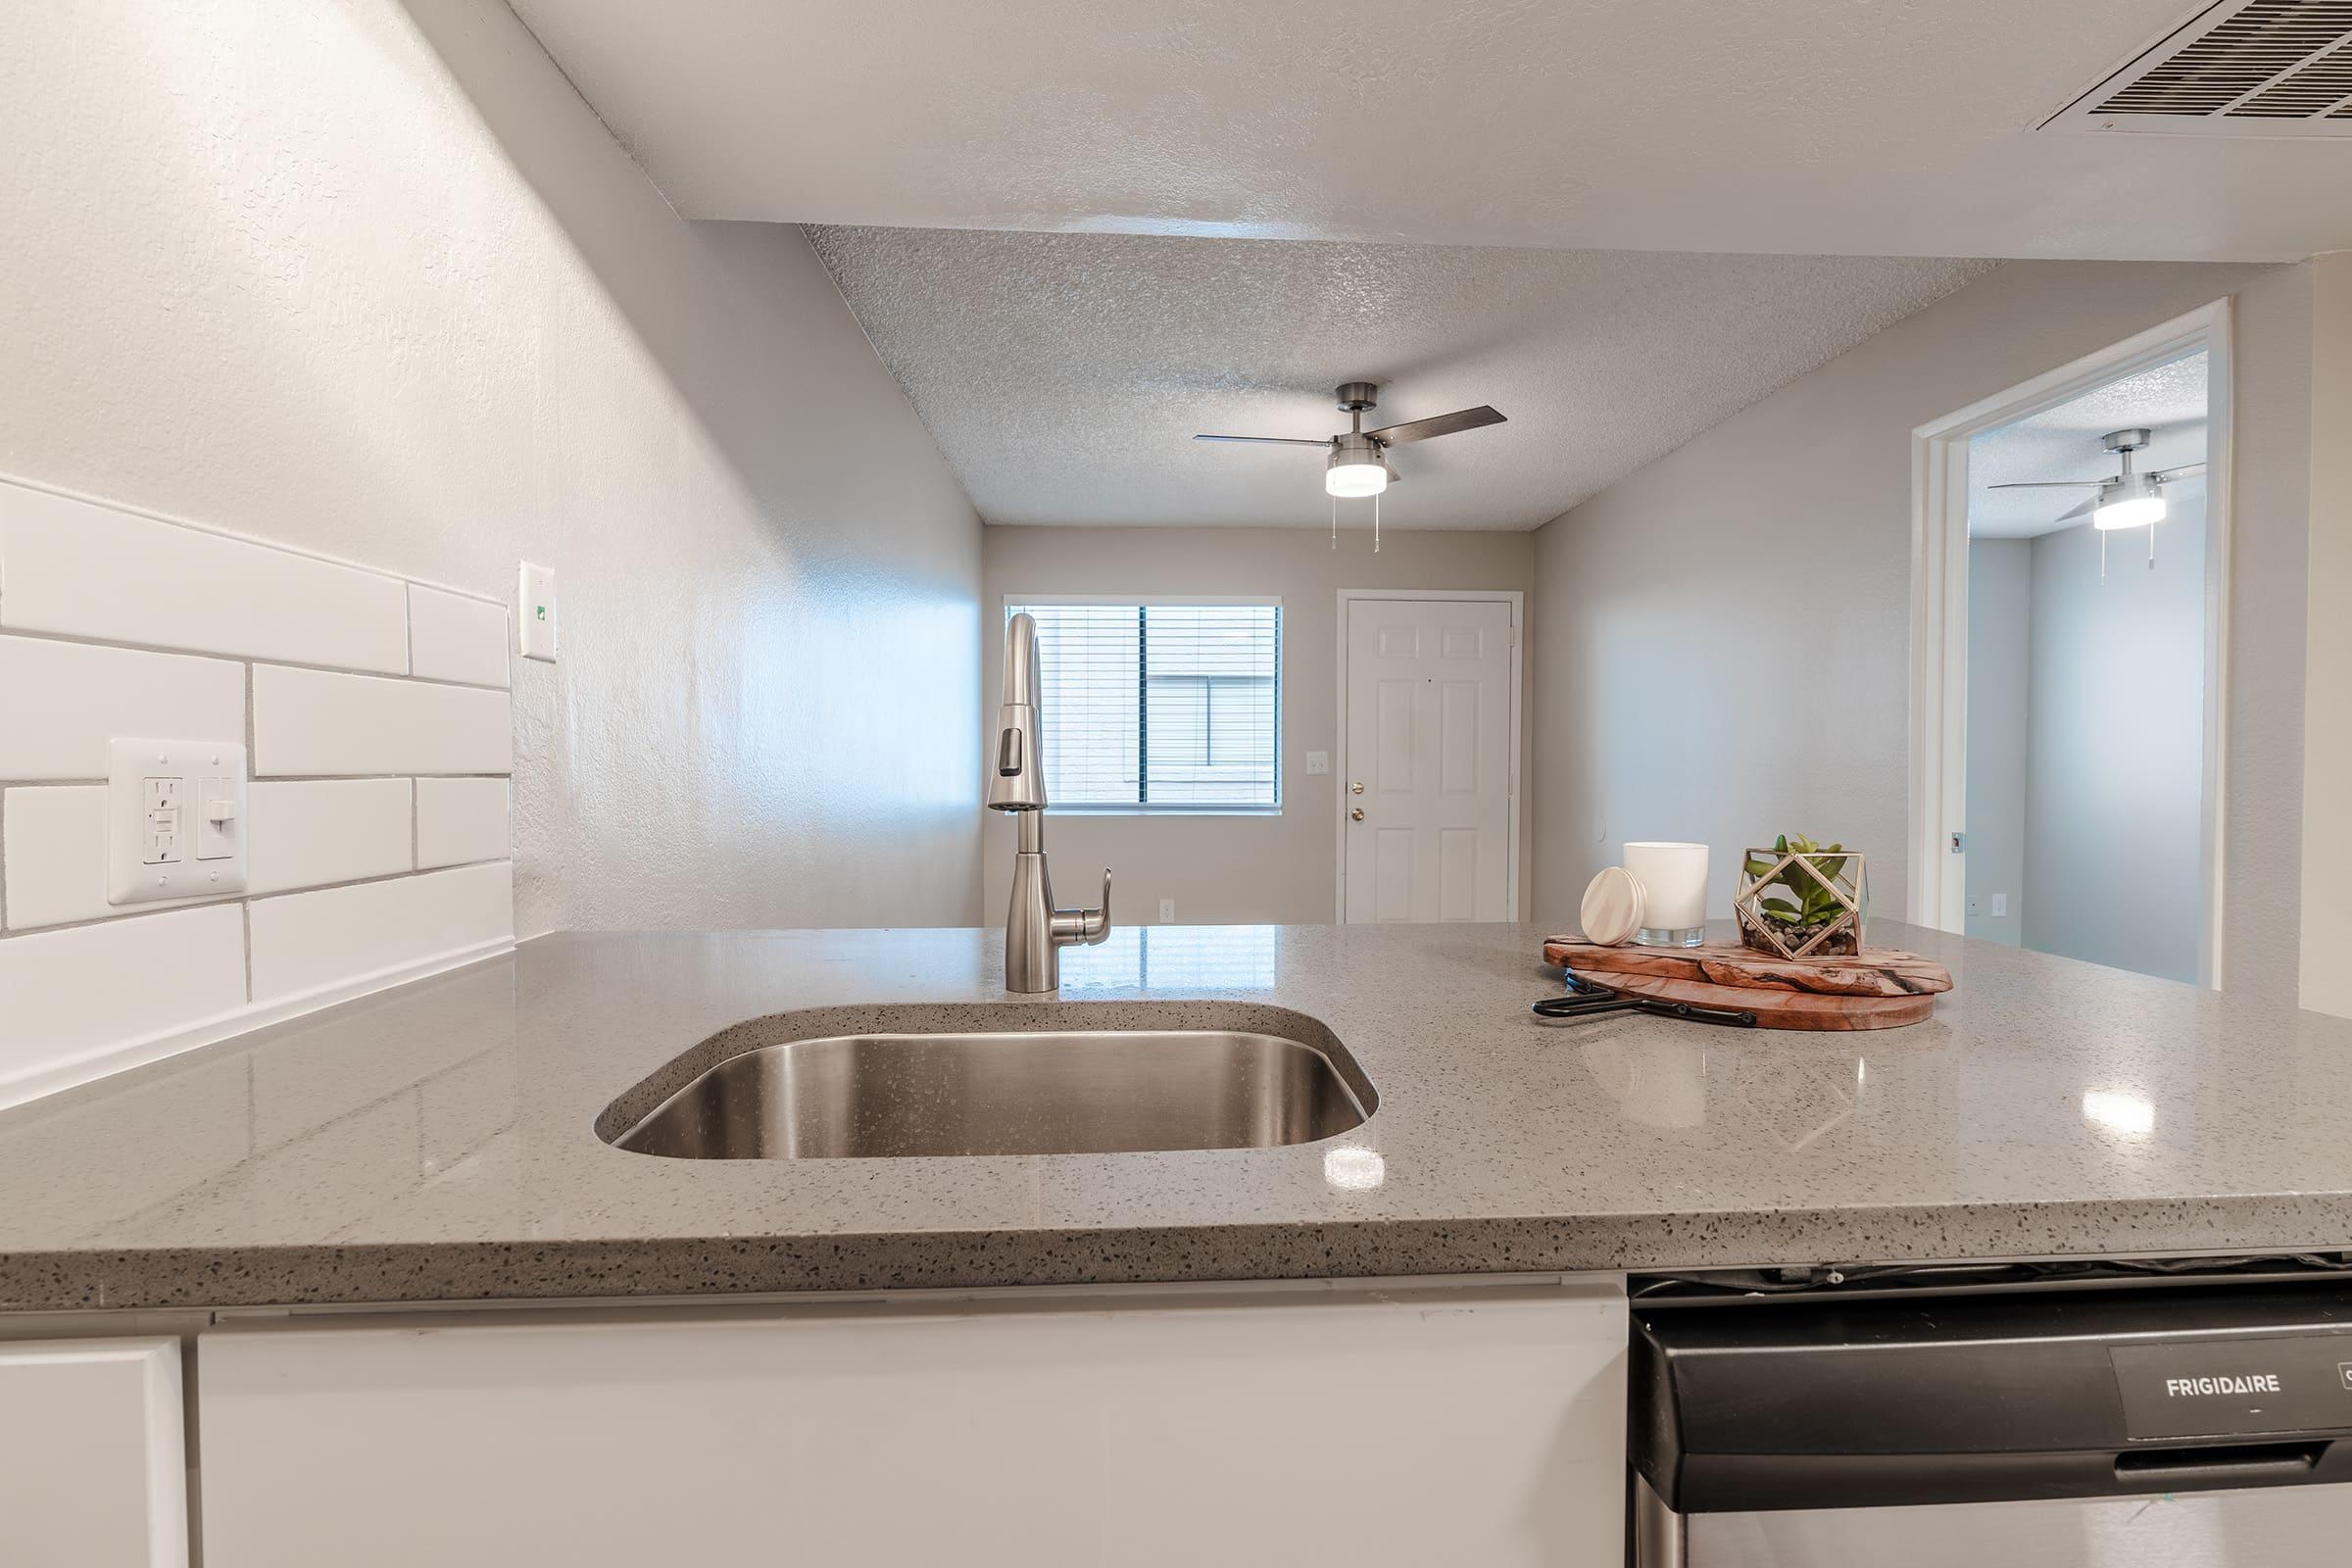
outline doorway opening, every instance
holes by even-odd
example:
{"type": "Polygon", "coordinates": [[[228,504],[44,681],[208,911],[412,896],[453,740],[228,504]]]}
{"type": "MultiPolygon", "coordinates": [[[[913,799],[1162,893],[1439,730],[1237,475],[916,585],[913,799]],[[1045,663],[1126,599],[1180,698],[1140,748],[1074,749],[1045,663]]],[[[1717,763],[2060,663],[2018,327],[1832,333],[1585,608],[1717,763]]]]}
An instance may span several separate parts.
{"type": "Polygon", "coordinates": [[[2222,710],[2229,549],[2229,340],[2225,301],[1917,432],[1912,919],[1943,929],[2186,982],[2216,984],[2221,960],[2222,710]]]}

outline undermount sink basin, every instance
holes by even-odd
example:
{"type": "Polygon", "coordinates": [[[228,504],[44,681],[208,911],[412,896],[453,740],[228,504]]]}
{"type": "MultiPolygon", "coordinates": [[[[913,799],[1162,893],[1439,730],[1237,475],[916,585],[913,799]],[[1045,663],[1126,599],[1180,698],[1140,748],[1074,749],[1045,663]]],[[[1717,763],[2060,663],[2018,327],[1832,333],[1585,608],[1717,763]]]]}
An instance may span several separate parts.
{"type": "MultiPolygon", "coordinates": [[[[1039,1006],[858,1009],[863,1017],[901,1013],[918,1026],[792,1037],[728,1053],[724,1035],[681,1058],[718,1056],[648,1110],[631,1116],[680,1067],[677,1061],[614,1102],[599,1123],[599,1134],[623,1151],[672,1157],[732,1159],[1003,1155],[1268,1148],[1317,1141],[1362,1125],[1378,1102],[1371,1085],[1334,1037],[1305,1015],[1260,1006],[1197,1004],[1207,1011],[1253,1016],[1201,1021],[1226,1027],[1075,1028],[1083,1004],[1049,1009],[1062,1028],[919,1028],[995,1011],[1036,1014],[1039,1006]]],[[[796,1014],[761,1022],[789,1027],[796,1014]]]]}

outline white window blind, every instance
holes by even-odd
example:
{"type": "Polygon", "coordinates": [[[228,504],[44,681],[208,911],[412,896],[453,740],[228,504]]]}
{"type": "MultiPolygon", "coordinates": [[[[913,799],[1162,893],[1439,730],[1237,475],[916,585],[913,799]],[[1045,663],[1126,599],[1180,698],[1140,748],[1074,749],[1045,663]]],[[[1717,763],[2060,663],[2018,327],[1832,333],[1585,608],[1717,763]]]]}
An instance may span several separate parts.
{"type": "Polygon", "coordinates": [[[1053,806],[1141,809],[1270,809],[1279,808],[1280,608],[1275,605],[1176,605],[1047,602],[1007,604],[1007,614],[1028,612],[1039,627],[1046,782],[1053,806]]]}

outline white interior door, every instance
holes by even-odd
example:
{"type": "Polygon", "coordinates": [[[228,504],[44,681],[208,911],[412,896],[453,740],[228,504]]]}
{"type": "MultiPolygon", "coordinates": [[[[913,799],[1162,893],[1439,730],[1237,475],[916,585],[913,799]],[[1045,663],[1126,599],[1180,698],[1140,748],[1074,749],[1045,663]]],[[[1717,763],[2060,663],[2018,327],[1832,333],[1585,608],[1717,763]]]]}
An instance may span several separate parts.
{"type": "Polygon", "coordinates": [[[1347,600],[1347,737],[1344,761],[1345,918],[1348,923],[1513,920],[1511,821],[1514,805],[1512,663],[1515,635],[1511,603],[1498,600],[1347,600]]]}

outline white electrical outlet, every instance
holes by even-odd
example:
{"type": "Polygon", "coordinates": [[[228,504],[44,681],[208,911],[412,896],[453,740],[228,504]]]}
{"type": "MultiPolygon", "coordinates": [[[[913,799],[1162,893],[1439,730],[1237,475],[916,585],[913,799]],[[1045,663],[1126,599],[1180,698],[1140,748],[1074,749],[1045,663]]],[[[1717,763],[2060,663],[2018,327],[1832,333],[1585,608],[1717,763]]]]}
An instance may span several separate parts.
{"type": "Polygon", "coordinates": [[[1159,901],[1159,923],[1174,923],[1176,919],[1176,901],[1171,898],[1164,898],[1159,901]]]}
{"type": "Polygon", "coordinates": [[[114,906],[242,892],[248,887],[247,755],[244,745],[216,740],[115,739],[109,741],[107,893],[114,906]]]}
{"type": "Polygon", "coordinates": [[[520,654],[526,659],[555,662],[558,651],[558,617],[556,574],[554,569],[524,563],[520,564],[516,615],[520,654]]]}
{"type": "Polygon", "coordinates": [[[1309,775],[1327,775],[1330,770],[1330,761],[1329,753],[1325,751],[1310,751],[1305,754],[1304,771],[1309,775]]]}

